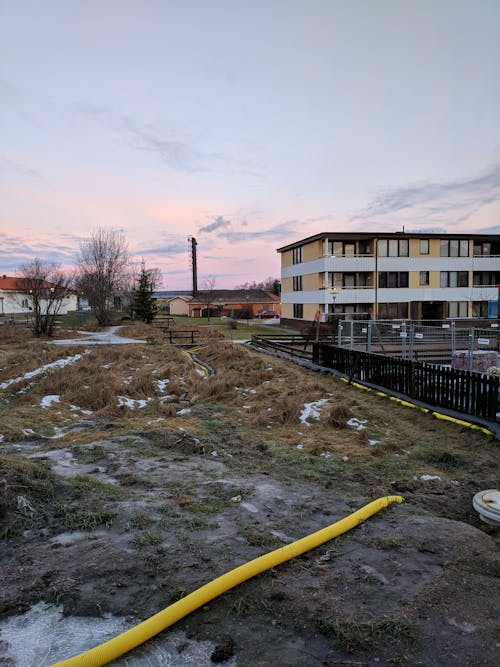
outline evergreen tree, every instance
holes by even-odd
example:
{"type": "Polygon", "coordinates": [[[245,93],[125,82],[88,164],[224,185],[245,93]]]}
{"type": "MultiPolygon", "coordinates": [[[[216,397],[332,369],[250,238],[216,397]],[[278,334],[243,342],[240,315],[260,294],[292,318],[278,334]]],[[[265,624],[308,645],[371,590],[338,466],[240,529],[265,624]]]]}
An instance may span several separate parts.
{"type": "Polygon", "coordinates": [[[154,279],[152,271],[147,270],[143,261],[141,266],[141,270],[139,275],[137,289],[134,291],[132,304],[135,317],[147,323],[151,323],[156,315],[157,309],[156,303],[153,297],[154,283],[154,279]]]}

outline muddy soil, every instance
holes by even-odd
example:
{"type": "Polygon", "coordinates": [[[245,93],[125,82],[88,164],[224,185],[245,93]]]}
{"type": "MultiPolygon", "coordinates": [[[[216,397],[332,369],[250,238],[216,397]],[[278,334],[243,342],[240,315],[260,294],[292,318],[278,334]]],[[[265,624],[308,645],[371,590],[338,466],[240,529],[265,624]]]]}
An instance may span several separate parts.
{"type": "MultiPolygon", "coordinates": [[[[112,615],[144,619],[227,570],[341,519],[374,498],[346,465],[318,481],[305,481],[304,467],[326,468],[328,461],[301,451],[285,459],[282,452],[260,440],[256,443],[234,423],[228,439],[193,438],[174,428],[152,438],[145,432],[122,437],[111,436],[116,423],[109,421],[110,437],[86,444],[53,449],[45,442],[3,443],[2,453],[11,462],[5,473],[3,496],[4,539],[0,544],[1,618],[19,615],[41,602],[61,607],[68,617],[112,615]],[[9,493],[28,501],[12,512],[9,493]],[[36,483],[27,499],[21,489],[27,478],[36,483]]],[[[212,661],[242,666],[286,665],[317,666],[324,665],[454,667],[461,665],[488,667],[498,664],[498,641],[495,637],[495,604],[498,600],[497,530],[482,524],[471,508],[472,493],[494,483],[494,470],[478,467],[471,481],[444,487],[441,483],[402,478],[386,480],[385,491],[405,495],[405,505],[392,505],[357,528],[327,544],[235,588],[174,626],[191,639],[213,641],[212,661]]],[[[7,646],[0,644],[0,664],[16,664],[7,646]]]]}

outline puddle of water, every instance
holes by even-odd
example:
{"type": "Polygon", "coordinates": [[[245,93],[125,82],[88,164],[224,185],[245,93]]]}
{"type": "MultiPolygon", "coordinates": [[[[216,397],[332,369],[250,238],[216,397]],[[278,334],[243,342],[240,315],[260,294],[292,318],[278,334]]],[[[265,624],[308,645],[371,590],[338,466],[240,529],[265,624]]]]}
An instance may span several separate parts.
{"type": "MultiPolygon", "coordinates": [[[[119,617],[96,618],[78,617],[63,617],[61,608],[49,606],[40,602],[24,614],[0,622],[0,663],[15,667],[48,667],[55,662],[63,660],[85,651],[136,625],[136,621],[119,617]]],[[[115,667],[213,667],[210,656],[215,647],[212,642],[188,640],[183,632],[168,632],[155,638],[109,665],[115,667]]],[[[235,667],[236,663],[234,658],[223,663],[228,667],[235,667]]]]}

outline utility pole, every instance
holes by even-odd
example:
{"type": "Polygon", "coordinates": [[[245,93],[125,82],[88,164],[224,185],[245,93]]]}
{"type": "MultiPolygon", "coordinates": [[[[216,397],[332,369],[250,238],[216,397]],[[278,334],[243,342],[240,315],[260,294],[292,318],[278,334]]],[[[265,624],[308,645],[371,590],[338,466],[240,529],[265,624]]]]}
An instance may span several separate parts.
{"type": "Polygon", "coordinates": [[[189,241],[191,242],[191,254],[192,276],[192,294],[194,298],[198,295],[197,272],[197,253],[196,249],[197,243],[195,237],[189,237],[189,241]]]}

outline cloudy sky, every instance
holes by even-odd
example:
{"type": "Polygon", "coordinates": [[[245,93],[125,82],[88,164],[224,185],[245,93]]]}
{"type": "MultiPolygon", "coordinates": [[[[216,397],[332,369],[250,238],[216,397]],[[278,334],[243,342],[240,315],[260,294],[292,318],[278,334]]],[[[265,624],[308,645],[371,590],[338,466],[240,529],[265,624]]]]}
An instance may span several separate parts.
{"type": "Polygon", "coordinates": [[[318,232],[390,230],[500,231],[500,2],[494,0],[153,0],[0,0],[0,273],[11,274],[36,255],[71,266],[79,243],[99,227],[125,229],[132,254],[163,271],[165,288],[190,288],[188,236],[198,238],[198,274],[216,276],[218,288],[279,275],[278,247],[318,232]]]}

